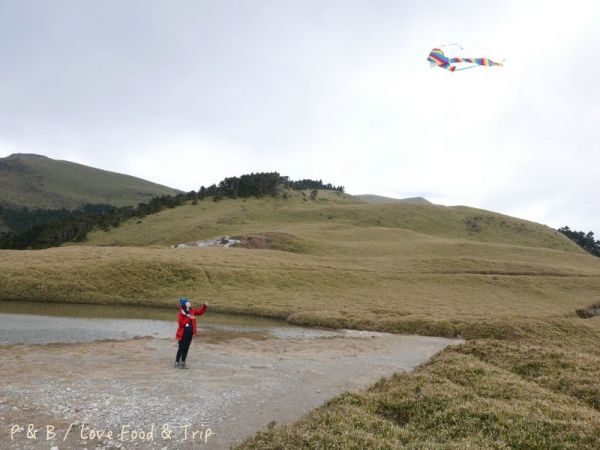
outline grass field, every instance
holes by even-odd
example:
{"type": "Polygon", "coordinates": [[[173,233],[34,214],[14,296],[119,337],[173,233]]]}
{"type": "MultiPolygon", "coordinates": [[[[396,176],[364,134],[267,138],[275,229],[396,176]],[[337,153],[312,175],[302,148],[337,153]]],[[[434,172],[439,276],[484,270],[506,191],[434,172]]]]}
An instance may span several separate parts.
{"type": "Polygon", "coordinates": [[[299,324],[344,327],[468,338],[468,343],[446,350],[412,374],[399,374],[364,391],[337,397],[295,424],[272,427],[244,444],[244,448],[600,448],[600,318],[579,319],[574,311],[600,300],[600,259],[588,255],[557,232],[544,226],[472,208],[403,204],[365,204],[342,194],[320,193],[317,201],[305,200],[301,193],[285,199],[204,201],[128,222],[109,232],[94,232],[86,244],[39,251],[0,251],[0,299],[159,305],[173,307],[179,295],[188,295],[197,303],[208,300],[214,310],[277,317],[299,324]],[[173,249],[173,244],[228,235],[263,235],[274,232],[274,250],[235,248],[173,249]]]}

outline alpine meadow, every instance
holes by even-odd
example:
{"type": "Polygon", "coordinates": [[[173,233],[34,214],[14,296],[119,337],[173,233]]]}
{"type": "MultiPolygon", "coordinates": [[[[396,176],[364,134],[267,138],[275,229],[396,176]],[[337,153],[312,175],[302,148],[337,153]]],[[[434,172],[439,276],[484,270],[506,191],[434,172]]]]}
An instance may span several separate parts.
{"type": "Polygon", "coordinates": [[[334,398],[296,423],[271,426],[243,444],[243,448],[592,448],[599,446],[600,388],[596,381],[600,368],[600,352],[595,344],[600,336],[600,318],[581,319],[575,311],[597,303],[600,286],[600,261],[554,230],[541,225],[479,209],[408,203],[369,203],[340,192],[321,190],[310,200],[310,192],[285,190],[275,197],[199,201],[127,221],[109,231],[95,230],[84,243],[43,250],[2,251],[0,278],[2,299],[13,300],[168,306],[182,291],[199,301],[210,300],[214,311],[280,318],[294,324],[464,338],[467,342],[447,349],[412,373],[398,374],[367,389],[334,398]],[[176,248],[178,244],[230,236],[244,243],[232,248],[176,248]]]}

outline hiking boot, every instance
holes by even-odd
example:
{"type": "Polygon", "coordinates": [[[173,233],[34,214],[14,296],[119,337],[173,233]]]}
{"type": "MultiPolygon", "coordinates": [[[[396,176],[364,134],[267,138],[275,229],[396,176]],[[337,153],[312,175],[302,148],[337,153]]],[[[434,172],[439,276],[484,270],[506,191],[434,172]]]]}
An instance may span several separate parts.
{"type": "Polygon", "coordinates": [[[180,363],[180,364],[179,368],[184,369],[189,369],[189,366],[184,362],[180,363]]]}
{"type": "Polygon", "coordinates": [[[180,362],[176,361],[174,364],[174,368],[179,368],[180,366],[180,362]]]}

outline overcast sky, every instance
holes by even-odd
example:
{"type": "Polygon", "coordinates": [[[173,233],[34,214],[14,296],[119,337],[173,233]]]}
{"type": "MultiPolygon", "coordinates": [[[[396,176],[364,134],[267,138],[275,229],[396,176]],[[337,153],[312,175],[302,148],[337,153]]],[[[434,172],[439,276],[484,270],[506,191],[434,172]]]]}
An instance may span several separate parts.
{"type": "Polygon", "coordinates": [[[480,207],[558,227],[564,225],[600,233],[597,186],[600,173],[600,146],[597,140],[600,115],[600,4],[597,0],[543,1],[290,1],[254,1],[0,0],[0,158],[13,153],[36,153],[129,174],[184,190],[194,190],[225,178],[255,171],[278,171],[293,178],[314,178],[343,185],[350,194],[370,193],[396,197],[423,196],[436,203],[480,207]],[[431,47],[458,42],[465,48],[460,55],[506,60],[505,67],[481,68],[453,73],[430,67],[426,59],[431,47]]]}

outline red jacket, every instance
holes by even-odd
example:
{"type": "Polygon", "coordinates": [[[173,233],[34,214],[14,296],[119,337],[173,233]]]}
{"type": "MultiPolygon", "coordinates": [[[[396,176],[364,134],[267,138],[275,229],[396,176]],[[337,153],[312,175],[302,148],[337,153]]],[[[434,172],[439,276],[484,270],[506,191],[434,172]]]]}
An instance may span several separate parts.
{"type": "MultiPolygon", "coordinates": [[[[189,323],[191,323],[193,328],[193,336],[197,335],[197,322],[195,318],[191,319],[184,314],[182,306],[180,307],[178,319],[178,329],[176,335],[176,340],[180,341],[183,337],[184,331],[184,327],[189,323]]],[[[202,315],[207,310],[207,306],[203,305],[202,307],[195,309],[190,309],[188,313],[195,316],[202,315]]]]}

